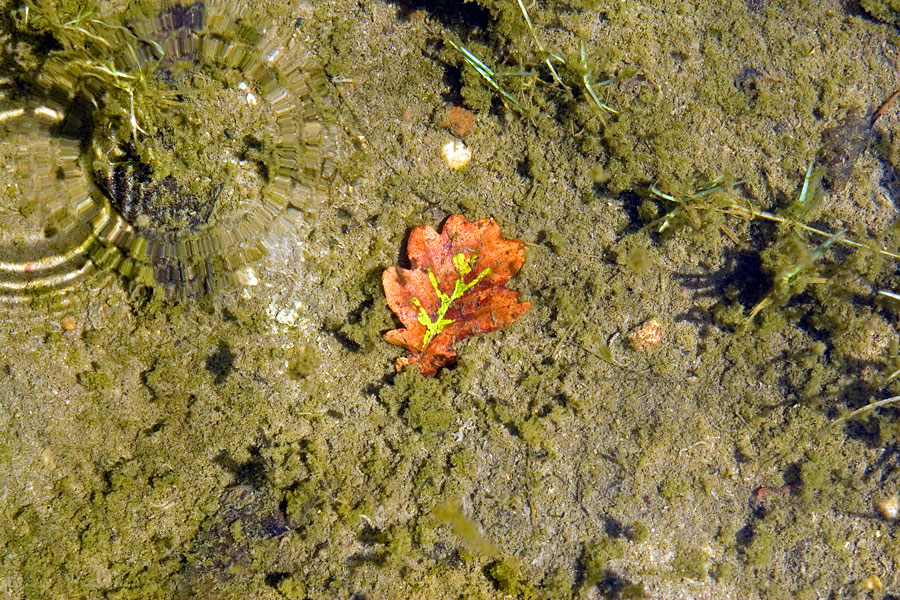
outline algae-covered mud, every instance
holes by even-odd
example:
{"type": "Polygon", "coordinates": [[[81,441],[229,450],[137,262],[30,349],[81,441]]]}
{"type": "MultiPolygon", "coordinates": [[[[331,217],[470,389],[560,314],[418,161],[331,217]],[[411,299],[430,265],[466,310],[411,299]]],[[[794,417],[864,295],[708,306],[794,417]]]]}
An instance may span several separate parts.
{"type": "Polygon", "coordinates": [[[900,85],[900,9],[895,2],[728,0],[722,2],[608,1],[349,2],[79,2],[0,1],[0,185],[0,596],[16,599],[433,598],[893,598],[900,594],[900,360],[897,202],[900,197],[900,103],[887,101],[900,85]],[[458,363],[430,378],[393,366],[403,351],[380,337],[399,325],[384,299],[382,272],[404,262],[409,231],[462,213],[471,221],[492,216],[508,239],[526,242],[526,263],[509,284],[531,308],[508,328],[458,343],[458,363]],[[464,144],[472,159],[452,169],[441,153],[448,141],[464,144]]]}

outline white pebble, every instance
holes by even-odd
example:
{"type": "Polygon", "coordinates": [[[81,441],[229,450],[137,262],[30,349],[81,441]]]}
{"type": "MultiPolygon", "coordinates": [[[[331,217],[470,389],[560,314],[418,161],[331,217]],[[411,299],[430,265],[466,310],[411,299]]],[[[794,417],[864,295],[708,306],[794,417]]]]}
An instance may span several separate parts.
{"type": "Polygon", "coordinates": [[[900,498],[895,495],[892,496],[879,498],[874,501],[874,506],[882,518],[888,521],[892,521],[897,520],[900,515],[900,498]]]}
{"type": "Polygon", "coordinates": [[[472,150],[460,141],[453,140],[444,144],[441,150],[442,156],[449,167],[454,170],[462,169],[472,158],[472,150]]]}
{"type": "Polygon", "coordinates": [[[238,284],[246,287],[250,287],[258,285],[259,281],[255,270],[252,266],[248,265],[235,271],[234,276],[235,280],[238,284]]]}

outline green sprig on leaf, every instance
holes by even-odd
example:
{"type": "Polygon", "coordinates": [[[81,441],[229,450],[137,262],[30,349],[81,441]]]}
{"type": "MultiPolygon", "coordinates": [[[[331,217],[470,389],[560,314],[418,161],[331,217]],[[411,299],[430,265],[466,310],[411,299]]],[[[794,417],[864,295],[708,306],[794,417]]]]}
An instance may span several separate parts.
{"type": "Polygon", "coordinates": [[[441,302],[434,321],[417,297],[412,298],[413,303],[418,309],[417,321],[427,328],[421,347],[423,349],[438,335],[443,331],[446,326],[452,324],[455,320],[445,318],[448,311],[452,304],[478,283],[492,271],[489,267],[484,269],[470,283],[465,283],[465,278],[471,271],[477,261],[477,254],[467,258],[464,253],[460,252],[453,257],[453,264],[460,276],[455,282],[453,291],[449,296],[441,291],[434,273],[429,269],[428,274],[429,280],[435,293],[441,302]]]}

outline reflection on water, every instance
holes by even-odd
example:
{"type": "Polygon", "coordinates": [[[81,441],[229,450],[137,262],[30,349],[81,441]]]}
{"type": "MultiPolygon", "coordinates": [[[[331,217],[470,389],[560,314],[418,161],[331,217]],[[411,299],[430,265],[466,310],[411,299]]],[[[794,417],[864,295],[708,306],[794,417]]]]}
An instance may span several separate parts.
{"type": "Polygon", "coordinates": [[[31,10],[22,18],[35,33],[49,36],[47,57],[35,74],[14,73],[2,80],[5,88],[0,109],[0,132],[5,143],[0,162],[6,185],[0,203],[0,297],[18,301],[67,290],[86,280],[95,269],[118,273],[134,284],[151,286],[174,298],[206,292],[232,279],[235,271],[265,255],[273,244],[296,224],[321,191],[331,145],[328,112],[323,106],[323,76],[308,54],[260,18],[249,17],[238,2],[168,3],[149,9],[131,9],[124,15],[102,16],[90,10],[68,19],[31,10]]]}

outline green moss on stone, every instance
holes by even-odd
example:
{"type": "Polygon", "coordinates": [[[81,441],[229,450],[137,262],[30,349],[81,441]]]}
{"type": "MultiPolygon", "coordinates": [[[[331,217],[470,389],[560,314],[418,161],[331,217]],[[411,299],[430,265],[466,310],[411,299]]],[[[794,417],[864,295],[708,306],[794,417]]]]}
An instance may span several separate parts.
{"type": "Polygon", "coordinates": [[[820,494],[829,492],[833,486],[832,479],[832,472],[829,460],[816,451],[811,451],[806,459],[800,464],[800,478],[802,483],[801,490],[801,497],[807,502],[811,501],[820,494]]]}
{"type": "Polygon", "coordinates": [[[538,591],[538,597],[544,600],[559,600],[571,598],[574,581],[574,572],[567,568],[561,567],[553,570],[549,576],[542,582],[538,591]]]}
{"type": "Polygon", "coordinates": [[[112,378],[106,373],[94,370],[96,371],[86,371],[78,374],[77,378],[79,383],[87,389],[91,391],[97,391],[110,388],[113,384],[112,378]]]}
{"type": "Polygon", "coordinates": [[[672,565],[675,573],[680,576],[699,581],[706,580],[710,562],[709,558],[705,553],[697,549],[689,550],[685,549],[678,553],[672,565]]]}
{"type": "Polygon", "coordinates": [[[300,380],[310,376],[315,372],[320,363],[320,361],[314,346],[307,344],[294,348],[288,362],[288,373],[291,378],[296,380],[300,380]]]}
{"type": "Polygon", "coordinates": [[[606,575],[610,560],[619,559],[624,555],[624,545],[621,539],[607,537],[601,537],[585,545],[582,558],[583,558],[584,572],[583,587],[588,590],[602,580],[606,575]]]}
{"type": "Polygon", "coordinates": [[[900,0],[861,0],[861,4],[862,8],[875,18],[888,23],[900,23],[900,0]]]}
{"type": "Polygon", "coordinates": [[[744,550],[744,555],[747,562],[750,566],[757,567],[761,567],[767,565],[772,561],[778,536],[767,528],[757,528],[753,533],[753,537],[748,545],[744,550]]]}
{"type": "Polygon", "coordinates": [[[650,532],[646,525],[639,521],[635,521],[628,527],[626,532],[629,540],[636,543],[642,543],[648,539],[650,532]]]}
{"type": "Polygon", "coordinates": [[[487,569],[488,575],[499,590],[516,598],[524,600],[533,600],[538,597],[538,593],[534,586],[523,576],[510,559],[504,559],[491,564],[487,569]]]}

